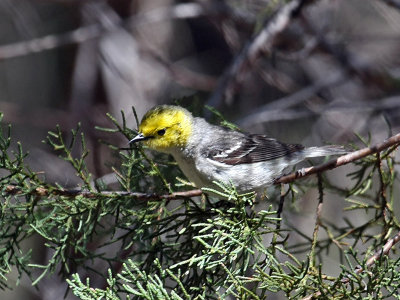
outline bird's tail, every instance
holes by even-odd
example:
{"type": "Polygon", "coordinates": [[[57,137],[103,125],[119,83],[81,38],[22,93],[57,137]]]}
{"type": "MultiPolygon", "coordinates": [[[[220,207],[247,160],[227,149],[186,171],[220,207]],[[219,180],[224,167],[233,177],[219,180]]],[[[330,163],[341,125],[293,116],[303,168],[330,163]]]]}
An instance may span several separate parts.
{"type": "Polygon", "coordinates": [[[315,147],[311,147],[305,148],[303,154],[304,152],[305,157],[309,158],[314,157],[318,157],[336,155],[343,155],[349,152],[343,146],[333,145],[326,145],[328,146],[315,147]]]}

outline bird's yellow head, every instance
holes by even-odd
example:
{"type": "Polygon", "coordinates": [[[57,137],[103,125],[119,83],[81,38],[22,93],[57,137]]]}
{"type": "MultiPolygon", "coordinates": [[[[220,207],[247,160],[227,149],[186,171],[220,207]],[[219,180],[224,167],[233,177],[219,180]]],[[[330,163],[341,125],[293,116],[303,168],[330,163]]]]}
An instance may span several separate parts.
{"type": "Polygon", "coordinates": [[[193,118],[190,112],[181,107],[168,105],[160,105],[162,106],[157,106],[148,111],[144,116],[139,127],[139,134],[129,142],[131,143],[141,141],[150,148],[160,151],[167,151],[172,148],[179,147],[184,147],[187,143],[192,131],[192,122],[193,118]]]}

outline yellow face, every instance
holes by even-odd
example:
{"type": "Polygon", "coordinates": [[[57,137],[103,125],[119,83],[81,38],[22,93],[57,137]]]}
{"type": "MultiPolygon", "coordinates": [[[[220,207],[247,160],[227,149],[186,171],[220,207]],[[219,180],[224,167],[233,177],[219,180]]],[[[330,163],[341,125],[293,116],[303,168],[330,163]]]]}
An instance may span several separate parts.
{"type": "Polygon", "coordinates": [[[185,146],[191,133],[192,117],[190,113],[181,107],[162,105],[154,108],[147,112],[143,118],[139,127],[139,135],[137,140],[142,140],[145,145],[153,149],[161,151],[170,149],[169,148],[185,146]]]}

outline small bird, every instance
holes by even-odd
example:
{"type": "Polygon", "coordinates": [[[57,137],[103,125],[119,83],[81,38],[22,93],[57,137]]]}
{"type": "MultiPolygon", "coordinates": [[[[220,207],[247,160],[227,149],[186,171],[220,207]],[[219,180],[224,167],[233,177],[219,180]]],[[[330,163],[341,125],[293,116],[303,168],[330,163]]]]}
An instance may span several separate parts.
{"type": "Polygon", "coordinates": [[[161,105],[153,108],[144,115],[139,126],[138,135],[132,139],[129,143],[141,142],[148,147],[157,151],[167,153],[172,155],[187,178],[198,187],[206,187],[215,188],[213,181],[221,182],[228,185],[233,184],[238,192],[259,191],[272,184],[275,179],[283,175],[284,169],[297,163],[307,158],[343,154],[348,153],[340,146],[305,147],[299,144],[285,144],[265,135],[245,133],[210,124],[202,118],[195,117],[187,110],[179,106],[161,105]]]}

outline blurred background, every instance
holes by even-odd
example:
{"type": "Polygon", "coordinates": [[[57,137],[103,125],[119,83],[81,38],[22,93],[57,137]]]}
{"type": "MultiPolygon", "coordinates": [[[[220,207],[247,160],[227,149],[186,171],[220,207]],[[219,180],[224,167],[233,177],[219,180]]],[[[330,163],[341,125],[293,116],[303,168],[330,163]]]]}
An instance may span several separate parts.
{"type": "MultiPolygon", "coordinates": [[[[211,117],[203,105],[209,105],[220,111],[224,117],[246,131],[268,134],[285,142],[313,145],[359,143],[354,133],[371,138],[374,144],[400,131],[400,7],[399,1],[369,0],[326,0],[314,1],[288,20],[287,26],[276,26],[276,32],[269,31],[264,39],[260,38],[278,9],[289,1],[255,0],[209,0],[187,1],[159,0],[92,0],[0,0],[0,111],[4,113],[4,123],[12,123],[14,139],[22,142],[23,148],[30,153],[27,162],[35,170],[45,172],[46,180],[75,188],[79,182],[71,168],[41,142],[57,123],[67,133],[81,121],[91,153],[87,164],[96,179],[112,172],[106,163],[110,158],[109,149],[98,141],[102,139],[124,147],[128,140],[95,130],[95,126],[113,127],[106,116],[107,111],[119,119],[123,110],[132,129],[136,127],[132,106],[140,117],[152,106],[163,103],[176,103],[189,108],[197,115],[211,117]]],[[[49,278],[39,291],[23,280],[13,292],[0,292],[0,299],[63,299],[66,285],[57,278],[49,278]]],[[[347,169],[335,171],[339,181],[345,183],[347,169]]],[[[331,204],[333,210],[341,212],[341,205],[331,204]]]]}

